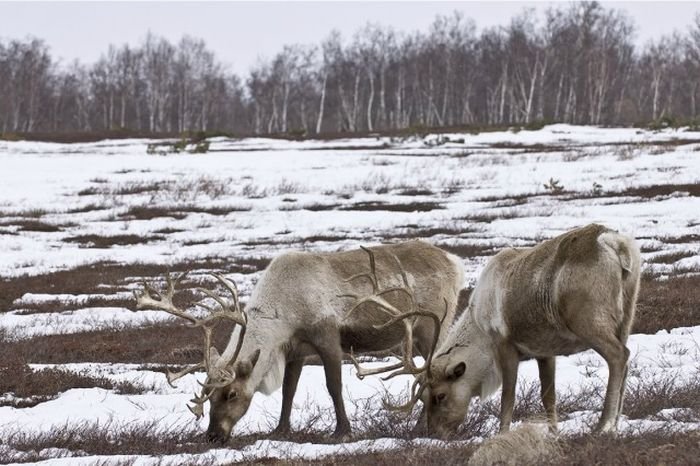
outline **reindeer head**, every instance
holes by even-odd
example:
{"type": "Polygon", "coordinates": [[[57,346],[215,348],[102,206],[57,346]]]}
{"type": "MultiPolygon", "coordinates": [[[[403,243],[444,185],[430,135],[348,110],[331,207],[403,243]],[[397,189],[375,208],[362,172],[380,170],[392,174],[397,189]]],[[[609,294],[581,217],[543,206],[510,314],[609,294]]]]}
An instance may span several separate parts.
{"type": "Polygon", "coordinates": [[[229,370],[235,377],[233,381],[227,385],[219,388],[214,388],[209,395],[210,407],[210,419],[207,431],[207,439],[211,442],[222,442],[228,439],[233,428],[248,410],[255,392],[248,382],[260,355],[259,348],[248,358],[233,363],[229,370]]]}
{"type": "Polygon", "coordinates": [[[433,358],[431,366],[431,377],[427,385],[423,398],[426,411],[428,427],[430,431],[442,436],[453,434],[464,420],[468,412],[470,401],[474,396],[487,397],[497,389],[501,382],[499,370],[494,367],[493,357],[483,354],[483,350],[475,347],[456,345],[437,355],[433,358]]]}
{"type": "Polygon", "coordinates": [[[188,407],[198,420],[203,416],[205,402],[210,400],[210,422],[206,437],[211,441],[222,441],[227,439],[234,425],[246,412],[252,399],[253,391],[247,382],[260,354],[259,350],[244,360],[237,361],[242,346],[248,319],[246,313],[240,309],[237,289],[234,283],[218,274],[211,274],[232,294],[232,300],[226,300],[209,290],[198,288],[200,292],[213,299],[218,305],[215,309],[200,301],[194,305],[207,309],[209,315],[203,318],[196,317],[175,306],[172,302],[176,287],[186,274],[182,273],[174,280],[166,273],[166,289],[160,292],[146,282],[142,291],[134,293],[136,300],[136,309],[154,309],[164,311],[188,321],[188,326],[200,328],[203,332],[203,361],[176,373],[166,372],[167,381],[172,386],[173,382],[187,374],[201,370],[206,371],[207,376],[200,393],[195,395],[188,407]],[[221,356],[212,343],[212,332],[218,323],[228,320],[241,328],[235,351],[226,351],[221,356]]]}

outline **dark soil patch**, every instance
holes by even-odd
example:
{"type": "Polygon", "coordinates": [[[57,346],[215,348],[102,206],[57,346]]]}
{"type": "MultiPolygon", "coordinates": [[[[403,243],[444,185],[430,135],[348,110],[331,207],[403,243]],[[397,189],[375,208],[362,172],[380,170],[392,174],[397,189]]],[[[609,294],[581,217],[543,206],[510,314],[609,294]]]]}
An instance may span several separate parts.
{"type": "Polygon", "coordinates": [[[180,229],[167,227],[157,230],[156,230],[152,233],[159,234],[171,234],[184,232],[186,230],[180,229]]]}
{"type": "Polygon", "coordinates": [[[477,231],[474,227],[464,224],[464,227],[453,226],[431,227],[422,227],[419,225],[411,224],[398,227],[398,229],[407,229],[404,232],[391,234],[391,238],[406,239],[412,239],[429,238],[438,235],[458,236],[462,234],[471,233],[477,231]]]}
{"type": "MultiPolygon", "coordinates": [[[[8,340],[3,342],[3,353],[0,358],[18,358],[29,363],[53,363],[57,364],[89,361],[107,363],[141,363],[176,364],[180,365],[198,363],[202,358],[202,333],[200,329],[187,327],[184,320],[178,321],[167,321],[154,325],[136,328],[110,329],[87,332],[43,336],[22,340],[8,340]]],[[[232,326],[224,322],[216,329],[214,343],[221,351],[230,337],[232,326]]],[[[0,360],[0,365],[7,365],[6,362],[0,360]]]]}
{"type": "Polygon", "coordinates": [[[88,388],[97,387],[117,391],[118,393],[129,394],[141,393],[146,391],[129,382],[122,382],[116,383],[104,377],[96,377],[85,374],[56,369],[45,369],[34,371],[18,359],[14,361],[4,361],[0,368],[0,393],[10,393],[23,400],[0,402],[0,406],[13,406],[17,408],[29,407],[53,398],[59,394],[73,388],[88,388]]]}
{"type": "Polygon", "coordinates": [[[129,234],[123,235],[106,236],[94,235],[83,235],[75,236],[64,239],[64,242],[73,243],[79,243],[81,247],[92,248],[108,248],[112,246],[120,246],[140,244],[145,244],[151,242],[165,239],[165,237],[160,235],[144,236],[129,234]]]}
{"type": "Polygon", "coordinates": [[[511,205],[521,205],[527,203],[530,198],[537,197],[545,194],[529,193],[524,193],[522,194],[502,196],[488,196],[480,197],[475,200],[478,202],[500,202],[504,201],[511,205]]]}
{"type": "Polygon", "coordinates": [[[691,257],[695,255],[693,252],[687,251],[681,251],[677,252],[658,255],[647,262],[658,264],[672,264],[684,258],[691,257]]]}
{"type": "Polygon", "coordinates": [[[21,220],[13,220],[0,222],[0,226],[14,226],[18,228],[18,231],[37,232],[57,232],[61,231],[61,226],[47,223],[42,221],[36,220],[23,219],[21,220]]]}
{"type": "Polygon", "coordinates": [[[353,239],[358,239],[357,237],[343,236],[321,235],[315,235],[303,238],[302,243],[317,242],[332,242],[343,241],[353,239]]]}
{"type": "Polygon", "coordinates": [[[179,220],[183,219],[187,217],[187,213],[169,208],[163,207],[134,206],[127,211],[119,216],[123,219],[138,220],[150,220],[162,217],[170,217],[179,220]]]}
{"type": "Polygon", "coordinates": [[[398,191],[398,195],[415,196],[432,196],[436,193],[428,189],[422,188],[408,188],[398,191]]]}
{"type": "Polygon", "coordinates": [[[23,303],[12,307],[21,315],[25,315],[43,313],[57,313],[89,308],[110,307],[116,307],[129,308],[133,306],[133,298],[127,299],[108,294],[120,290],[120,287],[109,289],[101,288],[99,291],[105,295],[92,296],[78,301],[62,300],[45,300],[34,302],[23,303]]]}
{"type": "Polygon", "coordinates": [[[636,316],[632,332],[652,334],[662,329],[669,330],[674,328],[700,325],[700,276],[677,276],[661,281],[643,274],[638,299],[636,316]]]}
{"type": "Polygon", "coordinates": [[[109,209],[111,207],[106,205],[100,204],[91,203],[84,206],[68,210],[67,213],[83,213],[96,211],[109,209]]]}
{"type": "Polygon", "coordinates": [[[303,210],[316,211],[326,211],[333,210],[337,209],[340,205],[341,204],[320,204],[316,203],[318,204],[310,204],[299,207],[303,210]]]}
{"type": "Polygon", "coordinates": [[[524,153],[557,152],[565,152],[571,149],[565,146],[550,144],[543,144],[539,143],[531,144],[526,144],[511,142],[497,142],[497,143],[488,144],[490,148],[499,149],[504,149],[519,150],[524,153]]]}
{"type": "Polygon", "coordinates": [[[674,237],[660,238],[664,243],[671,244],[680,244],[700,242],[700,235],[696,234],[689,234],[678,237],[674,237]]]}
{"type": "Polygon", "coordinates": [[[250,206],[232,206],[210,207],[200,207],[192,205],[183,205],[185,206],[167,207],[136,206],[132,207],[126,212],[120,215],[121,219],[142,220],[149,220],[162,217],[170,217],[178,220],[186,218],[189,213],[203,213],[217,216],[221,216],[236,212],[246,212],[252,209],[250,206]]]}
{"type": "MultiPolygon", "coordinates": [[[[153,278],[160,280],[166,271],[175,272],[182,272],[196,269],[213,270],[225,273],[249,273],[262,270],[269,264],[270,260],[263,258],[251,258],[227,259],[216,257],[211,257],[166,266],[154,264],[121,264],[106,262],[82,266],[73,269],[34,276],[25,276],[0,279],[0,311],[10,310],[12,302],[26,293],[45,293],[49,294],[64,293],[79,295],[84,294],[100,294],[105,292],[104,285],[108,285],[117,290],[126,283],[127,279],[134,277],[153,278]]],[[[185,287],[197,285],[186,281],[181,284],[185,287]]]]}
{"type": "Polygon", "coordinates": [[[700,184],[673,184],[669,185],[657,185],[645,187],[630,188],[615,195],[624,196],[634,196],[648,198],[653,198],[659,196],[667,196],[677,192],[687,193],[689,196],[700,197],[700,184]]]}
{"type": "Polygon", "coordinates": [[[403,204],[397,204],[378,202],[360,202],[354,204],[342,206],[339,210],[350,211],[385,211],[408,212],[427,212],[435,210],[444,209],[444,206],[434,202],[418,202],[403,204]]]}

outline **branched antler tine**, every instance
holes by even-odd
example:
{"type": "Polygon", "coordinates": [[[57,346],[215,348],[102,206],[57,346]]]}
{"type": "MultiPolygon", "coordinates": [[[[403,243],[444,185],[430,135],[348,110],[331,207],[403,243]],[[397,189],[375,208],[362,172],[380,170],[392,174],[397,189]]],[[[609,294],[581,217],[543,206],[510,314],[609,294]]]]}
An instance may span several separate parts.
{"type": "Polygon", "coordinates": [[[201,307],[205,309],[211,313],[214,313],[215,311],[216,310],[212,307],[201,302],[201,301],[196,303],[193,305],[201,307]]]}
{"type": "Polygon", "coordinates": [[[370,273],[366,275],[370,278],[373,286],[373,291],[376,293],[378,290],[378,279],[376,273],[376,263],[374,253],[372,250],[364,246],[359,247],[368,254],[370,263],[370,273]]]}
{"type": "Polygon", "coordinates": [[[345,282],[351,282],[359,278],[366,278],[370,280],[372,282],[373,279],[371,274],[366,272],[362,272],[357,274],[356,274],[349,277],[343,280],[345,282]]]}
{"type": "MultiPolygon", "coordinates": [[[[410,290],[410,287],[407,275],[405,271],[402,266],[400,261],[396,255],[392,253],[388,254],[393,258],[397,265],[402,278],[403,283],[406,288],[406,290],[410,290]]],[[[412,292],[409,292],[411,296],[413,296],[412,292]]]]}
{"type": "Polygon", "coordinates": [[[228,307],[228,303],[227,303],[219,296],[215,293],[210,290],[202,288],[197,288],[198,291],[203,293],[207,295],[209,297],[215,300],[221,307],[224,312],[228,307]]]}
{"type": "Polygon", "coordinates": [[[177,275],[174,281],[174,285],[176,286],[180,284],[186,277],[189,273],[189,271],[184,271],[177,275]]]}
{"type": "Polygon", "coordinates": [[[383,404],[386,409],[394,411],[408,412],[412,411],[414,406],[421,397],[427,385],[420,385],[420,382],[417,378],[413,383],[411,389],[411,397],[405,404],[401,405],[394,405],[383,399],[383,404]]]}
{"type": "Polygon", "coordinates": [[[239,311],[239,295],[237,287],[235,283],[229,280],[223,276],[215,273],[210,274],[214,277],[227,288],[232,295],[233,299],[234,309],[239,311]]]}
{"type": "Polygon", "coordinates": [[[142,283],[146,294],[147,294],[147,296],[153,299],[159,300],[163,299],[163,298],[162,294],[149,283],[144,280],[142,283]]]}
{"type": "Polygon", "coordinates": [[[203,415],[203,406],[206,401],[211,397],[212,392],[206,393],[204,391],[198,395],[195,392],[194,398],[189,401],[195,406],[187,405],[188,409],[194,414],[198,421],[203,415]]]}
{"type": "Polygon", "coordinates": [[[200,362],[196,365],[190,366],[178,372],[171,372],[169,368],[166,368],[166,378],[169,385],[174,388],[173,382],[183,377],[183,376],[201,369],[204,369],[204,364],[200,362]]]}
{"type": "Polygon", "coordinates": [[[193,406],[192,406],[188,404],[187,407],[191,413],[195,416],[196,420],[199,420],[204,415],[203,408],[203,402],[199,403],[197,403],[193,406]]]}
{"type": "Polygon", "coordinates": [[[403,362],[402,362],[388,366],[379,367],[371,369],[362,367],[359,362],[355,357],[355,356],[353,351],[351,347],[350,358],[356,370],[356,376],[361,380],[365,377],[369,375],[374,375],[397,369],[403,367],[403,362]]]}
{"type": "Polygon", "coordinates": [[[205,326],[201,326],[203,332],[204,348],[203,361],[204,367],[207,373],[208,377],[212,375],[211,355],[210,353],[212,344],[211,339],[212,329],[205,326]]]}

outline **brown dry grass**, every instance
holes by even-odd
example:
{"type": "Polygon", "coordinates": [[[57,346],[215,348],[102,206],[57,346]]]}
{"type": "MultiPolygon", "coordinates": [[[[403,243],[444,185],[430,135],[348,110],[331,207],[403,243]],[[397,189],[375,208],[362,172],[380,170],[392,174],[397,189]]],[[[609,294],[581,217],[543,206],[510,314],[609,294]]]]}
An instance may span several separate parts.
{"type": "Polygon", "coordinates": [[[693,257],[695,253],[688,251],[681,251],[675,252],[661,254],[656,256],[647,262],[658,264],[672,264],[684,258],[693,257]]]}
{"type": "Polygon", "coordinates": [[[674,276],[665,281],[657,280],[647,275],[643,275],[638,300],[636,316],[632,333],[655,333],[661,329],[669,330],[673,328],[700,325],[700,276],[674,276]]]}
{"type": "Polygon", "coordinates": [[[26,219],[20,219],[16,220],[7,220],[0,222],[0,226],[11,227],[16,227],[19,231],[34,232],[58,232],[62,230],[62,226],[48,223],[40,220],[26,219]]]}
{"type": "MultiPolygon", "coordinates": [[[[61,448],[76,452],[81,451],[91,455],[124,455],[132,454],[155,455],[186,453],[198,453],[207,451],[210,447],[204,440],[204,436],[182,432],[162,431],[156,420],[152,422],[139,425],[133,425],[128,428],[95,423],[67,426],[44,433],[36,433],[14,432],[7,443],[16,450],[27,454],[20,462],[31,463],[44,458],[40,454],[41,450],[48,448],[61,448]]],[[[4,464],[16,461],[11,455],[0,450],[0,463],[4,464]]],[[[118,463],[110,461],[109,464],[133,464],[133,462],[118,463]]]]}
{"type": "Polygon", "coordinates": [[[127,234],[107,236],[103,236],[94,234],[82,235],[74,236],[64,239],[63,242],[74,243],[78,243],[81,247],[94,248],[108,248],[114,246],[120,246],[140,244],[145,244],[149,242],[162,240],[166,237],[159,235],[141,235],[127,234]]]}
{"type": "MultiPolygon", "coordinates": [[[[212,270],[227,273],[250,273],[264,269],[270,263],[269,259],[259,258],[239,258],[234,261],[218,257],[210,257],[166,266],[155,264],[121,264],[110,262],[104,262],[82,266],[73,269],[34,276],[24,276],[0,279],[0,312],[11,310],[13,301],[26,293],[65,293],[78,295],[107,293],[111,291],[125,291],[124,285],[128,280],[135,277],[147,279],[160,279],[166,271],[175,272],[182,272],[195,269],[212,270]],[[104,285],[112,286],[112,289],[105,289],[104,285]]],[[[185,288],[196,285],[186,281],[182,283],[185,288]]],[[[49,307],[42,312],[55,312],[55,307],[49,307]]],[[[190,299],[184,292],[180,299],[190,299]]]]}
{"type": "Polygon", "coordinates": [[[382,211],[405,212],[427,212],[435,210],[444,209],[444,206],[435,202],[415,202],[402,204],[396,203],[372,202],[359,202],[351,205],[342,206],[339,210],[352,211],[382,211]]]}
{"type": "MultiPolygon", "coordinates": [[[[191,364],[201,361],[201,331],[196,328],[189,328],[176,321],[143,327],[114,330],[103,330],[70,334],[51,335],[18,340],[8,339],[2,343],[3,350],[0,354],[0,366],[7,365],[6,360],[19,358],[30,363],[63,363],[82,362],[131,363],[191,364]]],[[[215,344],[220,348],[224,347],[232,327],[222,324],[215,337],[215,344]]]]}
{"type": "Polygon", "coordinates": [[[16,408],[30,407],[53,398],[62,392],[74,388],[88,388],[97,387],[112,390],[124,394],[142,393],[146,390],[129,382],[122,382],[116,383],[104,377],[96,377],[86,374],[50,368],[34,371],[20,359],[18,358],[12,361],[3,361],[0,367],[0,393],[11,393],[20,399],[4,401],[0,400],[0,406],[12,406],[16,408]]]}

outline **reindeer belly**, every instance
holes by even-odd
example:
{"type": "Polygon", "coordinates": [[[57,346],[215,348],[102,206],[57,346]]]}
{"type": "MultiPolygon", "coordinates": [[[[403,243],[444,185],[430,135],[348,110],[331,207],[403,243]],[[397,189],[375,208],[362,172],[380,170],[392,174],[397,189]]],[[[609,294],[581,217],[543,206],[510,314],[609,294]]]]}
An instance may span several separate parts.
{"type": "Polygon", "coordinates": [[[517,326],[513,327],[509,339],[524,356],[538,358],[562,355],[569,355],[583,351],[589,348],[585,343],[574,334],[567,329],[541,322],[536,326],[529,326],[525,327],[517,326]]]}
{"type": "Polygon", "coordinates": [[[404,335],[403,325],[398,324],[382,330],[378,330],[371,327],[361,326],[344,326],[340,328],[341,344],[344,352],[364,353],[388,350],[397,346],[402,342],[404,335]]]}

